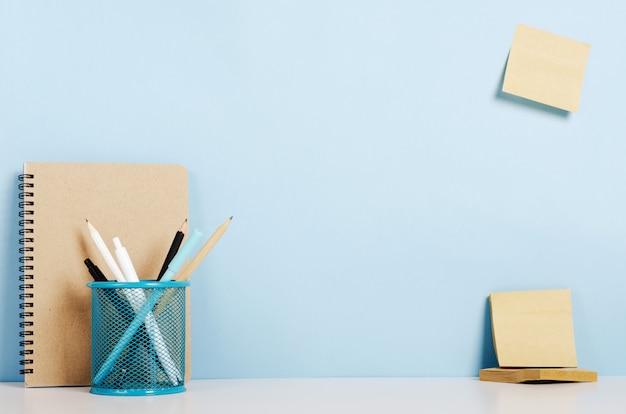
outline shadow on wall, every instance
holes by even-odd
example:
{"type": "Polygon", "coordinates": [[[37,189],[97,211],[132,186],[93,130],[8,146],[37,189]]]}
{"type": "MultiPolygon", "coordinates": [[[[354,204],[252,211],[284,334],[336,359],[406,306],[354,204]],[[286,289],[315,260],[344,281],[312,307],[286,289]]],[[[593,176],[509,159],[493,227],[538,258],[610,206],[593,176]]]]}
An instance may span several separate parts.
{"type": "Polygon", "coordinates": [[[498,364],[493,341],[492,328],[490,305],[489,298],[487,298],[485,308],[484,326],[484,330],[483,351],[481,357],[480,365],[480,369],[498,367],[498,364]]]}
{"type": "Polygon", "coordinates": [[[20,337],[21,331],[19,313],[25,311],[18,308],[21,303],[20,295],[25,293],[18,288],[26,282],[19,279],[18,267],[24,264],[17,261],[18,247],[17,243],[19,235],[19,216],[18,199],[19,194],[17,177],[20,172],[16,172],[11,192],[6,198],[12,201],[8,209],[10,217],[6,219],[12,223],[6,227],[5,240],[11,240],[6,245],[8,249],[5,253],[5,257],[14,258],[3,265],[3,276],[0,282],[0,289],[2,289],[2,299],[0,306],[2,317],[0,321],[0,328],[3,340],[0,344],[0,381],[23,381],[23,377],[19,374],[20,370],[28,367],[20,366],[19,362],[27,357],[20,355],[21,348],[18,343],[25,338],[20,337]]]}
{"type": "Polygon", "coordinates": [[[508,55],[506,60],[495,95],[496,99],[535,110],[550,114],[558,117],[565,118],[569,117],[570,112],[565,110],[544,104],[514,95],[502,91],[506,69],[508,62],[508,55]]]}

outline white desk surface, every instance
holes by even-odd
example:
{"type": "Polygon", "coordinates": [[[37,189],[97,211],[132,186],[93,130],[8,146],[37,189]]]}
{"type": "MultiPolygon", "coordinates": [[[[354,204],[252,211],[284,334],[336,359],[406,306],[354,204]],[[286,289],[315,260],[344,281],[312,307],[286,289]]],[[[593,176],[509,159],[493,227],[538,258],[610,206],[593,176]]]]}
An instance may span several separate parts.
{"type": "Polygon", "coordinates": [[[165,413],[179,414],[186,413],[253,414],[257,413],[288,414],[319,413],[330,414],[407,413],[518,414],[567,414],[571,413],[590,414],[626,413],[626,377],[600,377],[597,383],[509,384],[480,381],[476,378],[341,378],[273,379],[193,380],[186,384],[187,391],[177,394],[143,397],[103,396],[89,394],[89,387],[37,388],[24,388],[22,383],[0,383],[0,412],[7,413],[85,414],[92,413],[112,414],[165,413]]]}

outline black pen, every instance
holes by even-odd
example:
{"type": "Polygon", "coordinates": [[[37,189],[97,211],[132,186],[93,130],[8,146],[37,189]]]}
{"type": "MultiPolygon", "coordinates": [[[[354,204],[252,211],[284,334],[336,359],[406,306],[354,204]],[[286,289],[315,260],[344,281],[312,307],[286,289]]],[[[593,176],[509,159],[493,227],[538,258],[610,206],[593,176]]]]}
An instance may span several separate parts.
{"type": "Polygon", "coordinates": [[[188,220],[186,218],[185,220],[176,233],[174,238],[161,269],[156,280],[159,281],[165,273],[170,263],[178,251],[182,243],[184,236],[184,230],[187,224],[188,220]]]}
{"type": "Polygon", "coordinates": [[[108,281],[108,280],[99,268],[88,258],[87,257],[84,261],[84,262],[87,267],[90,274],[95,281],[105,282],[108,281]]]}

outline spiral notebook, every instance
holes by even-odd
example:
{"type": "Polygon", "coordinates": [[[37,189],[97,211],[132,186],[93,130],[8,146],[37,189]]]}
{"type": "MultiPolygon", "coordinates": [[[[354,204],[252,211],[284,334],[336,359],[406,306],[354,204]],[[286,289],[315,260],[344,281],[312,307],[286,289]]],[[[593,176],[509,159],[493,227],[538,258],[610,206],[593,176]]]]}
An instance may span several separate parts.
{"type": "MultiPolygon", "coordinates": [[[[153,279],[157,277],[175,233],[188,215],[188,179],[185,167],[173,164],[73,163],[57,162],[26,162],[20,177],[20,233],[21,325],[20,340],[25,387],[66,386],[85,386],[90,384],[91,372],[91,291],[85,284],[92,279],[83,261],[89,257],[106,273],[107,268],[88,232],[85,219],[96,226],[111,251],[113,247],[112,238],[119,237],[123,242],[141,279],[153,279]]],[[[189,321],[187,317],[187,359],[186,379],[190,376],[189,321]]]]}

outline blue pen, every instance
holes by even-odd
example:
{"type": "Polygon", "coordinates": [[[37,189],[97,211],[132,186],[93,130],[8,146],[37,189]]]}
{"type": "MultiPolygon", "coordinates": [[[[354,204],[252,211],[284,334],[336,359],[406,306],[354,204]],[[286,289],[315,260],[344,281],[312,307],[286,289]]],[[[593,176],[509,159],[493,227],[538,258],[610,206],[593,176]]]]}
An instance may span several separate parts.
{"type": "MultiPolygon", "coordinates": [[[[165,289],[160,289],[155,291],[149,296],[144,304],[136,314],[134,318],[120,339],[99,369],[93,380],[94,385],[99,385],[106,377],[134,335],[158,301],[164,293],[165,289]]],[[[170,281],[190,255],[192,251],[198,243],[203,234],[200,230],[195,229],[170,263],[166,272],[159,283],[170,281]]]]}
{"type": "Polygon", "coordinates": [[[182,246],[178,252],[174,257],[168,266],[168,268],[160,280],[164,282],[170,281],[180,269],[185,261],[188,259],[192,251],[198,243],[200,239],[203,235],[203,233],[197,229],[195,229],[186,242],[182,246]]]}

